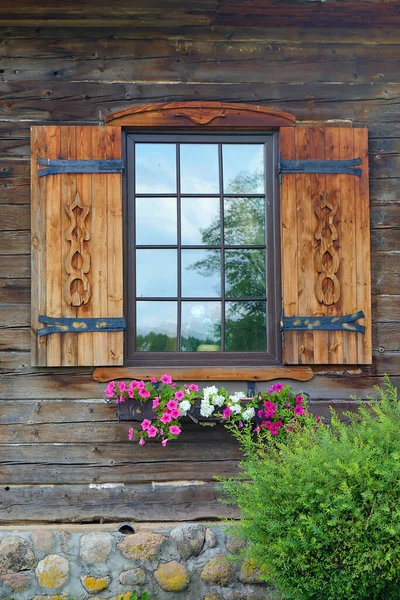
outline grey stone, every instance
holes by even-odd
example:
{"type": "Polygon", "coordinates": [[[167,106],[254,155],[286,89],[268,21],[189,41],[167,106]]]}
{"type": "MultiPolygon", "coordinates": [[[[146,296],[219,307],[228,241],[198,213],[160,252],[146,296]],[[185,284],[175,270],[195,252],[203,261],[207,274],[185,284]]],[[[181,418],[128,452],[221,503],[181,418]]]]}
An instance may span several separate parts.
{"type": "Polygon", "coordinates": [[[226,536],[226,547],[229,552],[233,554],[239,553],[242,549],[244,549],[246,545],[245,541],[238,537],[234,536],[228,536],[230,535],[226,536]]]}
{"type": "Polygon", "coordinates": [[[200,524],[189,524],[184,524],[173,529],[170,533],[170,537],[175,541],[178,551],[182,558],[186,560],[192,556],[196,556],[199,555],[203,547],[205,539],[205,527],[200,524]]]}
{"type": "Polygon", "coordinates": [[[125,571],[120,574],[119,579],[121,585],[128,586],[143,585],[146,580],[146,574],[144,570],[140,568],[136,568],[125,571]]]}
{"type": "Polygon", "coordinates": [[[54,533],[46,529],[39,529],[31,533],[31,538],[33,542],[34,547],[36,551],[43,551],[51,549],[54,543],[54,533]]]}
{"type": "Polygon", "coordinates": [[[12,573],[3,575],[0,579],[4,584],[10,587],[15,591],[21,591],[25,590],[27,586],[30,582],[32,578],[32,575],[28,573],[12,573]]]}
{"type": "Polygon", "coordinates": [[[224,587],[228,586],[232,576],[232,571],[231,566],[224,554],[220,553],[213,557],[205,566],[201,573],[201,578],[206,582],[210,583],[214,583],[220,586],[224,587]]]}
{"type": "Polygon", "coordinates": [[[45,588],[58,588],[65,584],[69,577],[69,562],[65,557],[55,554],[47,556],[39,562],[36,568],[36,575],[39,585],[45,588]]]}
{"type": "Polygon", "coordinates": [[[214,548],[216,545],[216,537],[214,533],[211,529],[207,528],[205,534],[205,540],[208,545],[209,548],[214,548]]]}
{"type": "Polygon", "coordinates": [[[0,574],[14,573],[31,569],[34,564],[34,553],[29,547],[28,542],[23,538],[16,536],[9,536],[4,538],[0,544],[0,574]]]}
{"type": "Polygon", "coordinates": [[[163,535],[144,532],[138,532],[137,534],[133,534],[128,536],[123,540],[117,544],[118,549],[120,550],[124,557],[130,560],[153,560],[158,554],[161,546],[167,538],[163,535]]]}
{"type": "Polygon", "coordinates": [[[111,534],[98,532],[100,533],[93,533],[82,536],[80,542],[80,556],[85,560],[90,563],[105,562],[107,559],[111,551],[113,538],[111,534]]]}

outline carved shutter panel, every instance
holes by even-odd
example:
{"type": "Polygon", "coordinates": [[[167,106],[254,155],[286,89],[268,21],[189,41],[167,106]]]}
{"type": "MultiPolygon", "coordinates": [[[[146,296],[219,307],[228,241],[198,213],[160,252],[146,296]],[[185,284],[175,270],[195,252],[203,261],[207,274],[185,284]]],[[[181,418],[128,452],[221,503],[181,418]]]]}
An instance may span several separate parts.
{"type": "Polygon", "coordinates": [[[367,129],[299,127],[295,128],[280,128],[280,142],[282,259],[284,362],[289,364],[371,364],[371,311],[370,258],[367,129]]]}
{"type": "Polygon", "coordinates": [[[120,127],[76,126],[39,126],[31,129],[32,173],[32,365],[44,366],[119,365],[123,363],[123,298],[122,251],[121,132],[120,127]]]}

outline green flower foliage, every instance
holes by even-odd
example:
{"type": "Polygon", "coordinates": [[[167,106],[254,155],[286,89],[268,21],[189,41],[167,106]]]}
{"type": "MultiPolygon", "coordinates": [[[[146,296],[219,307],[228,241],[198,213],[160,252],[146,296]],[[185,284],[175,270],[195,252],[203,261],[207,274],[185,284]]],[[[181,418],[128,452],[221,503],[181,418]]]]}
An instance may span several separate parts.
{"type": "Polygon", "coordinates": [[[272,440],[267,444],[248,435],[241,440],[245,454],[242,477],[229,480],[222,485],[228,501],[240,506],[242,521],[231,528],[234,533],[249,540],[247,557],[263,571],[266,580],[276,586],[285,600],[400,600],[400,404],[396,389],[387,378],[384,390],[377,388],[380,399],[370,399],[370,406],[361,406],[356,414],[349,414],[350,424],[344,425],[332,411],[332,424],[304,428],[286,439],[272,440]]]}

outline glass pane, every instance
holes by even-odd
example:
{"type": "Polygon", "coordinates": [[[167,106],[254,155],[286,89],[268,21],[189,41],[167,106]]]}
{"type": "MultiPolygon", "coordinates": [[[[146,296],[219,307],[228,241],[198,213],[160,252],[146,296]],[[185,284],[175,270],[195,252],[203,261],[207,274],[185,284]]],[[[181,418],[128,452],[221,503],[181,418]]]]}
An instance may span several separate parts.
{"type": "Polygon", "coordinates": [[[143,297],[177,297],[177,251],[172,249],[155,249],[145,250],[136,250],[136,295],[138,298],[143,297]]]}
{"type": "Polygon", "coordinates": [[[267,351],[266,334],[267,319],[266,314],[266,302],[261,301],[259,302],[246,301],[244,302],[227,302],[225,306],[225,351],[232,351],[248,352],[255,351],[267,351]]]}
{"type": "Polygon", "coordinates": [[[177,203],[176,198],[136,198],[136,245],[150,245],[177,244],[177,203]]]}
{"type": "Polygon", "coordinates": [[[135,148],[136,194],[176,193],[177,189],[176,180],[176,144],[136,143],[135,148]]]}
{"type": "Polygon", "coordinates": [[[225,293],[226,297],[241,297],[245,298],[258,297],[265,297],[266,293],[266,273],[265,250],[254,250],[244,249],[242,250],[227,250],[225,253],[225,293]]]}
{"type": "Polygon", "coordinates": [[[181,253],[182,274],[181,278],[182,282],[182,297],[221,297],[221,254],[220,250],[182,250],[181,253]]]}
{"type": "Polygon", "coordinates": [[[208,245],[220,245],[220,203],[219,198],[181,198],[181,240],[183,245],[197,245],[201,244],[208,245]]]}
{"type": "Polygon", "coordinates": [[[192,194],[219,194],[219,188],[218,144],[180,144],[180,151],[181,187],[181,193],[192,194]]]}
{"type": "Polygon", "coordinates": [[[220,351],[221,323],[221,302],[182,302],[181,327],[181,350],[190,352],[195,351],[220,351]]]}
{"type": "Polygon", "coordinates": [[[147,351],[156,352],[173,351],[177,350],[177,301],[162,301],[158,302],[152,301],[137,301],[137,308],[136,335],[136,348],[138,352],[147,351]]]}
{"type": "Polygon", "coordinates": [[[264,198],[224,198],[224,232],[226,245],[261,245],[265,244],[265,202],[264,198]]]}
{"type": "Polygon", "coordinates": [[[222,144],[224,193],[230,193],[253,194],[259,193],[264,194],[264,148],[262,144],[222,144]]]}

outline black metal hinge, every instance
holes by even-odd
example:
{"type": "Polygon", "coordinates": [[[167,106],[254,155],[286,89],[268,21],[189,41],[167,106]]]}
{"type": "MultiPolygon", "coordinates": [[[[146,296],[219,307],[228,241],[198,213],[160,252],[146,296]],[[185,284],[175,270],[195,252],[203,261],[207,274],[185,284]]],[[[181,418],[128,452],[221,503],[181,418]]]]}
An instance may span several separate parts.
{"type": "Polygon", "coordinates": [[[302,173],[319,174],[347,174],[361,177],[362,173],[362,168],[353,168],[362,164],[361,158],[354,158],[356,159],[344,160],[280,160],[278,164],[278,173],[280,174],[302,173]]]}
{"type": "Polygon", "coordinates": [[[37,321],[51,326],[38,329],[38,335],[43,336],[55,333],[64,333],[101,332],[99,331],[111,332],[122,331],[126,329],[126,322],[124,317],[118,318],[57,318],[40,315],[37,321]]]}
{"type": "Polygon", "coordinates": [[[119,159],[95,160],[75,160],[38,158],[38,164],[46,166],[47,168],[40,169],[38,172],[39,177],[56,174],[83,173],[121,173],[125,167],[124,161],[119,159]]]}
{"type": "Polygon", "coordinates": [[[282,317],[281,324],[281,331],[287,331],[291,330],[296,331],[312,331],[316,330],[345,331],[353,331],[365,334],[365,327],[355,322],[359,319],[364,318],[364,314],[362,310],[355,313],[350,315],[331,317],[326,316],[314,317],[282,317]]]}

